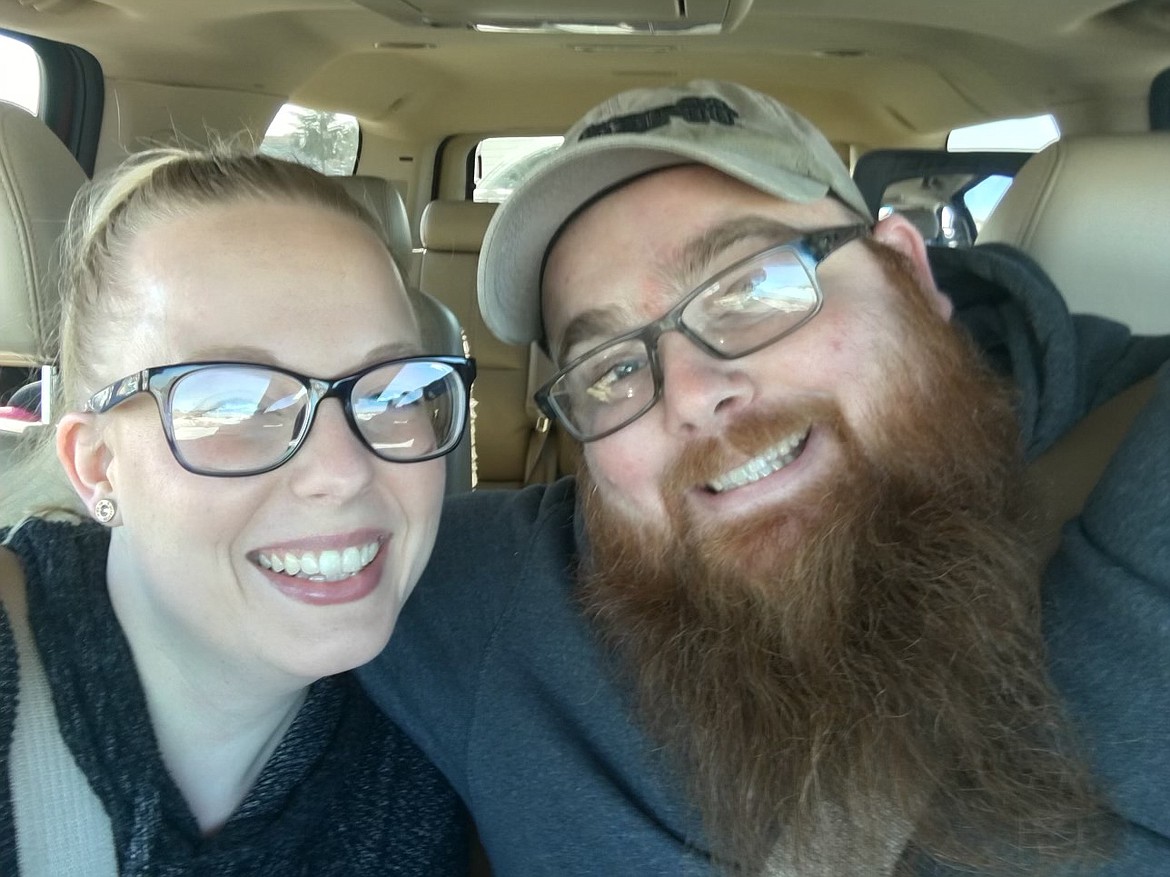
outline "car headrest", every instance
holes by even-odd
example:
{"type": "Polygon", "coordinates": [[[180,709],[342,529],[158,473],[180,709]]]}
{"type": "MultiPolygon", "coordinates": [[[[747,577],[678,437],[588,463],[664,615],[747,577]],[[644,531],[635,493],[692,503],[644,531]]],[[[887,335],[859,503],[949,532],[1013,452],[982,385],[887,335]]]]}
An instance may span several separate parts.
{"type": "Polygon", "coordinates": [[[368,175],[336,176],[351,197],[366,208],[384,228],[389,248],[398,264],[404,269],[411,264],[413,247],[409,218],[402,195],[392,182],[384,178],[368,175]]]}
{"type": "Polygon", "coordinates": [[[497,207],[494,203],[476,202],[460,200],[434,200],[426,206],[422,215],[420,237],[424,249],[471,253],[479,253],[487,227],[497,207]]]}
{"type": "Polygon", "coordinates": [[[979,234],[978,243],[997,242],[1014,245],[1027,253],[1046,270],[1074,312],[1096,313],[1123,322],[1139,333],[1170,333],[1170,248],[1164,243],[1165,230],[1170,227],[1170,132],[1068,137],[1056,142],[1027,161],[979,234]]]}
{"type": "Polygon", "coordinates": [[[0,316],[0,365],[38,365],[55,359],[50,347],[58,313],[58,294],[49,270],[72,200],[87,177],[71,153],[42,121],[20,108],[0,101],[0,316]]]}

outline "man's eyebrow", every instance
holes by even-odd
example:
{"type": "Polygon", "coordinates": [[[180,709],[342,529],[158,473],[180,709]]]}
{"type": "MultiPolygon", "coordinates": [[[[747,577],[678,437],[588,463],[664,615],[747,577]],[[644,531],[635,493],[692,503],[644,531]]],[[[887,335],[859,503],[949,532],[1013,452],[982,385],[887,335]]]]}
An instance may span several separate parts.
{"type": "Polygon", "coordinates": [[[779,244],[800,237],[808,232],[771,218],[753,215],[729,220],[706,230],[680,247],[674,264],[681,277],[692,280],[701,274],[719,254],[742,240],[756,238],[779,244]]]}
{"type": "Polygon", "coordinates": [[[592,341],[589,345],[590,349],[602,340],[619,335],[630,328],[621,318],[616,308],[593,308],[576,315],[569,323],[553,351],[555,362],[563,365],[568,351],[581,344],[592,341]]]}
{"type": "MultiPolygon", "coordinates": [[[[731,219],[707,230],[683,244],[666,272],[681,287],[694,282],[720,253],[743,240],[756,238],[777,244],[800,237],[808,232],[771,218],[755,215],[731,219]]],[[[617,336],[629,328],[614,310],[596,308],[580,313],[571,320],[552,352],[557,363],[563,364],[566,352],[585,342],[617,336]]],[[[684,294],[690,291],[688,287],[681,290],[684,294]]]]}

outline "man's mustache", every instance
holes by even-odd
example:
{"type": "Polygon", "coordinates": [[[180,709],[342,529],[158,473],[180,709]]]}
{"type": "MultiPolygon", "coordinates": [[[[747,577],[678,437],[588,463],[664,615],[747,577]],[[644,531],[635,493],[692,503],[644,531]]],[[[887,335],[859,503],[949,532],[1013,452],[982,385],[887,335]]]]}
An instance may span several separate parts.
{"type": "Polygon", "coordinates": [[[692,490],[708,485],[732,469],[767,452],[789,437],[807,432],[811,429],[830,431],[839,438],[842,434],[843,415],[835,400],[816,394],[765,408],[757,406],[739,415],[726,425],[719,436],[694,439],[684,446],[664,474],[661,491],[668,508],[676,498],[692,490]]]}

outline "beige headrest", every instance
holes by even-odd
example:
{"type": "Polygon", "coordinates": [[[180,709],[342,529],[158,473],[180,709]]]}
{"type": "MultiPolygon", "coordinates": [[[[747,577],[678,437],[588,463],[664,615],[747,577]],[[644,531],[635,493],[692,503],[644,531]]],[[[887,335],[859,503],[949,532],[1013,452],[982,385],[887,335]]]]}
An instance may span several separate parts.
{"type": "Polygon", "coordinates": [[[1028,160],[978,236],[979,243],[1002,242],[1022,248],[1046,270],[1074,312],[1095,313],[1124,322],[1139,333],[1170,333],[1170,248],[1164,239],[1170,224],[1170,133],[1147,133],[1064,138],[1028,160]]]}
{"type": "Polygon", "coordinates": [[[51,262],[73,198],[85,179],[85,174],[70,152],[43,122],[22,109],[0,101],[0,364],[39,364],[54,359],[47,340],[57,320],[57,290],[49,274],[51,262]]]}
{"type": "Polygon", "coordinates": [[[385,178],[367,175],[354,175],[337,177],[350,196],[364,206],[383,225],[389,247],[399,265],[405,268],[411,264],[413,245],[408,214],[401,193],[393,183],[385,178]]]}
{"type": "Polygon", "coordinates": [[[497,204],[457,200],[437,200],[429,203],[422,214],[420,236],[424,249],[472,253],[479,252],[488,225],[496,209],[497,204]]]}

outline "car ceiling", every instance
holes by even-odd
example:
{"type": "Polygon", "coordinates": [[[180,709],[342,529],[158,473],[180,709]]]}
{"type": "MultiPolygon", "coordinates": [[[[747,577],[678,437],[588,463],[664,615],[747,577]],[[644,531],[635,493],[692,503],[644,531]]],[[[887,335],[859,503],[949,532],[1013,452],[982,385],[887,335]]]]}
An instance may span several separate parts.
{"type": "Polygon", "coordinates": [[[0,26],[81,46],[97,56],[108,79],[251,92],[354,115],[382,136],[419,142],[457,131],[560,131],[587,106],[623,88],[704,78],[732,78],[773,94],[811,116],[835,140],[855,147],[937,145],[951,127],[983,120],[1054,111],[1065,131],[1143,129],[1148,82],[1170,63],[1170,0],[968,0],[702,0],[705,15],[714,3],[725,31],[712,36],[665,32],[628,35],[480,33],[467,28],[471,19],[501,21],[594,21],[607,6],[619,8],[625,21],[656,17],[669,28],[682,0],[638,0],[628,3],[415,0],[110,0],[1,0],[0,26]]]}

